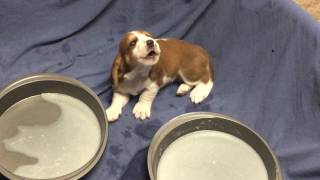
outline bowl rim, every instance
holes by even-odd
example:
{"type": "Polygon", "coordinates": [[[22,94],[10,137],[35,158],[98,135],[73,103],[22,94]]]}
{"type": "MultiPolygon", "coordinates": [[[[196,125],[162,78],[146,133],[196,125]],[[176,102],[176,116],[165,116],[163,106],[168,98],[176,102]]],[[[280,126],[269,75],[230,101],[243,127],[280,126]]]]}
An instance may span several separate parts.
{"type": "MultiPolygon", "coordinates": [[[[99,148],[96,153],[88,162],[78,169],[72,172],[62,176],[51,178],[46,179],[49,180],[55,180],[74,179],[78,179],[82,177],[92,170],[95,165],[99,162],[102,156],[106,149],[108,140],[109,132],[108,127],[109,127],[104,107],[98,96],[97,96],[95,92],[82,82],[72,77],[55,73],[35,73],[33,74],[25,75],[20,78],[13,81],[0,90],[0,99],[8,93],[13,90],[24,85],[36,82],[45,81],[57,81],[69,84],[84,90],[98,103],[99,109],[103,114],[105,127],[105,131],[104,136],[101,137],[100,144],[99,148]]],[[[21,179],[36,180],[38,179],[24,177],[16,175],[6,169],[2,166],[0,166],[0,173],[7,178],[12,179],[21,179]]]]}
{"type": "Polygon", "coordinates": [[[171,119],[162,126],[156,133],[153,137],[149,146],[147,158],[147,165],[149,176],[151,180],[156,180],[155,175],[153,172],[153,166],[152,164],[154,160],[153,153],[154,155],[161,141],[165,138],[167,134],[177,127],[186,123],[200,119],[202,119],[219,118],[234,123],[241,126],[250,131],[258,138],[263,142],[267,149],[270,153],[276,166],[276,180],[281,180],[283,179],[281,171],[280,164],[276,156],[269,145],[264,138],[261,137],[258,133],[253,130],[248,126],[238,120],[222,114],[210,112],[189,112],[191,113],[186,113],[175,117],[171,119]]]}

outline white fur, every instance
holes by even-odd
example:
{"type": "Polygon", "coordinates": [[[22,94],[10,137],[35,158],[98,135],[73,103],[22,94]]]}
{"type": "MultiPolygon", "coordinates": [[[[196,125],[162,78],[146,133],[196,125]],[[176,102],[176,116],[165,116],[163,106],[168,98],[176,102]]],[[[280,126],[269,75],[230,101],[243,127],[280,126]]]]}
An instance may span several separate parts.
{"type": "Polygon", "coordinates": [[[151,109],[153,101],[158,92],[160,88],[155,82],[153,82],[143,91],[139,98],[139,100],[135,106],[133,110],[133,115],[134,113],[135,118],[143,120],[151,117],[151,109]]]}
{"type": "Polygon", "coordinates": [[[151,105],[146,103],[141,103],[139,102],[134,106],[133,113],[136,119],[139,119],[144,120],[148,118],[150,118],[151,114],[151,105]]]}
{"type": "Polygon", "coordinates": [[[122,93],[134,95],[137,95],[141,93],[146,87],[150,85],[151,81],[148,78],[149,72],[151,67],[150,66],[138,65],[132,71],[124,75],[124,79],[123,82],[120,83],[119,86],[118,90],[122,93]]]}
{"type": "Polygon", "coordinates": [[[175,93],[178,95],[184,95],[189,91],[191,90],[192,86],[184,83],[182,83],[178,88],[177,92],[175,93]]]}
{"type": "Polygon", "coordinates": [[[134,80],[132,79],[136,78],[136,76],[148,76],[148,74],[151,68],[151,66],[139,65],[137,65],[133,70],[129,72],[124,75],[124,78],[128,80],[134,80]]]}
{"type": "Polygon", "coordinates": [[[111,122],[117,120],[122,112],[122,108],[127,104],[129,100],[129,96],[127,95],[122,94],[115,92],[114,91],[113,96],[111,106],[106,110],[107,118],[109,122],[111,122]]]}
{"type": "Polygon", "coordinates": [[[138,40],[133,50],[133,54],[141,64],[148,65],[153,65],[157,63],[159,61],[160,47],[156,40],[152,38],[145,35],[145,34],[134,31],[133,31],[130,33],[136,36],[138,40]],[[154,42],[154,49],[153,49],[158,55],[153,58],[155,59],[146,59],[147,54],[151,51],[150,50],[147,46],[147,41],[149,40],[153,40],[154,42]]]}
{"type": "Polygon", "coordinates": [[[209,82],[205,84],[201,82],[202,83],[197,84],[193,90],[192,90],[190,94],[190,98],[193,103],[198,104],[202,102],[210,93],[212,88],[213,88],[213,82],[210,80],[209,82]]]}
{"type": "Polygon", "coordinates": [[[133,53],[137,58],[141,58],[145,57],[148,53],[147,43],[146,45],[147,40],[151,40],[153,39],[143,34],[142,34],[134,31],[130,33],[134,34],[137,38],[138,39],[134,49],[133,48],[133,53]]]}
{"type": "Polygon", "coordinates": [[[163,86],[168,83],[173,81],[174,79],[167,76],[164,76],[163,79],[163,86]]]}
{"type": "Polygon", "coordinates": [[[155,40],[160,40],[167,41],[169,39],[165,38],[159,38],[161,39],[157,39],[155,40]]]}

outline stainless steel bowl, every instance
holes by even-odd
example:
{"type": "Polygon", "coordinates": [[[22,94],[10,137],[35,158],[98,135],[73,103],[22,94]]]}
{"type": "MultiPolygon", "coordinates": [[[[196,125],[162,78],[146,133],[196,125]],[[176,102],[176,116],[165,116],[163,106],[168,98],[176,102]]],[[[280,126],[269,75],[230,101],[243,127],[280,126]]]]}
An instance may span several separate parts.
{"type": "MultiPolygon", "coordinates": [[[[56,178],[50,178],[53,179],[78,179],[84,175],[91,170],[98,161],[103,153],[105,149],[107,143],[108,131],[108,125],[107,120],[104,109],[99,99],[96,94],[85,85],[79,81],[74,79],[70,77],[54,74],[36,74],[16,81],[9,85],[0,92],[0,116],[7,110],[16,103],[21,101],[32,96],[38,95],[44,93],[56,93],[65,94],[76,98],[80,100],[85,103],[88,107],[92,109],[97,118],[99,122],[101,133],[101,140],[99,148],[97,152],[91,160],[79,169],[69,174],[64,175],[56,178]]],[[[29,179],[27,178],[18,176],[14,174],[0,164],[0,173],[10,179],[29,179]]],[[[0,155],[0,157],[4,155],[0,155]]]]}
{"type": "Polygon", "coordinates": [[[245,125],[229,117],[220,114],[205,112],[196,112],[194,113],[190,113],[179,116],[171,120],[166,124],[160,128],[153,138],[149,148],[147,161],[148,165],[148,169],[151,180],[157,180],[157,171],[159,162],[162,155],[168,146],[174,141],[178,138],[182,136],[195,131],[204,130],[212,130],[225,132],[230,134],[239,138],[251,146],[259,155],[263,161],[266,168],[269,180],[282,180],[282,178],[278,161],[271,149],[263,139],[255,132],[245,125]]]}

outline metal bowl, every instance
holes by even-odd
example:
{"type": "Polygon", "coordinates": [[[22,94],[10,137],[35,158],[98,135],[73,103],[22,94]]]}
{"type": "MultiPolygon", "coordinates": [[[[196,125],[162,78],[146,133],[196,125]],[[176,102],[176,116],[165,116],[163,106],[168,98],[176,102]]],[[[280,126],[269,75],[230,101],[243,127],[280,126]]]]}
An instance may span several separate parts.
{"type": "Polygon", "coordinates": [[[149,148],[147,161],[149,174],[151,180],[157,180],[157,171],[160,159],[167,147],[174,141],[178,138],[182,136],[195,131],[204,130],[212,130],[224,132],[237,137],[244,141],[249,145],[258,153],[262,160],[266,168],[269,180],[282,180],[282,178],[278,161],[271,149],[263,139],[255,132],[245,125],[229,117],[222,115],[214,113],[204,112],[197,112],[193,113],[190,113],[179,116],[171,120],[166,124],[160,128],[153,138],[149,148]]]}
{"type": "MultiPolygon", "coordinates": [[[[99,122],[100,129],[101,135],[100,134],[101,139],[99,147],[96,153],[91,160],[84,165],[79,169],[71,173],[62,176],[51,178],[52,179],[78,179],[90,171],[98,161],[103,153],[105,149],[107,141],[108,133],[108,125],[107,120],[104,109],[99,99],[96,94],[85,85],[79,81],[74,79],[70,77],[54,74],[36,74],[16,81],[12,83],[5,88],[0,92],[0,116],[13,105],[27,98],[45,93],[56,93],[68,95],[80,100],[84,103],[93,111],[99,122]]],[[[9,179],[32,179],[30,178],[22,177],[14,174],[0,164],[0,173],[9,179]]],[[[0,157],[4,155],[0,155],[0,157]]]]}

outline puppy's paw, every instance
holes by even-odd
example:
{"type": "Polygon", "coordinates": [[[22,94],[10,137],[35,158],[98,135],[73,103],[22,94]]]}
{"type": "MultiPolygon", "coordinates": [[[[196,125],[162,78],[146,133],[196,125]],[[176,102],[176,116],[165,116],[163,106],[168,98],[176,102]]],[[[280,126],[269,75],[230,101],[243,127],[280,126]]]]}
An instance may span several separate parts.
{"type": "Polygon", "coordinates": [[[185,83],[181,84],[178,88],[177,93],[176,91],[176,95],[181,96],[185,95],[188,91],[191,91],[189,90],[193,87],[187,84],[183,84],[185,83]]]}
{"type": "Polygon", "coordinates": [[[106,111],[107,118],[109,122],[113,122],[117,120],[118,120],[119,117],[121,113],[121,109],[112,107],[109,107],[106,111]]]}
{"type": "Polygon", "coordinates": [[[139,102],[134,106],[133,113],[136,119],[139,119],[144,120],[148,118],[150,118],[151,112],[151,105],[152,104],[148,103],[139,102]]]}
{"type": "Polygon", "coordinates": [[[197,85],[196,86],[191,92],[190,94],[190,98],[193,103],[198,104],[202,102],[205,98],[207,98],[210,93],[213,86],[213,82],[211,81],[206,84],[202,83],[201,83],[197,85]]]}

